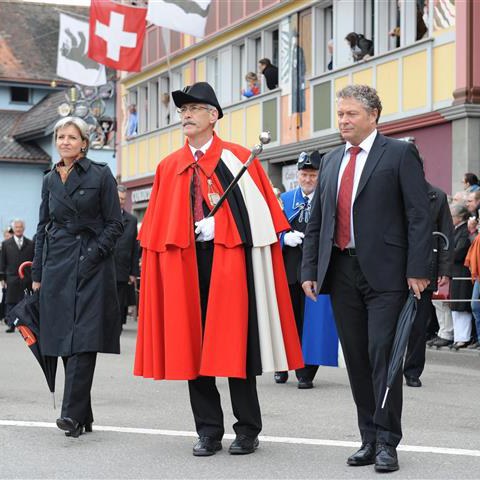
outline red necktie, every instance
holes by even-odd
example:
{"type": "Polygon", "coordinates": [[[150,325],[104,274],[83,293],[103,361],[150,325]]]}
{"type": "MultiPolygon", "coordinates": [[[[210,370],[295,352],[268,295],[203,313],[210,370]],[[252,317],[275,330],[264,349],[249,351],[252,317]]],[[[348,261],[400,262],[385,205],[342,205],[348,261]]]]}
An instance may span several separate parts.
{"type": "Polygon", "coordinates": [[[355,170],[356,158],[361,149],[360,147],[352,147],[349,149],[350,153],[350,159],[343,173],[337,200],[336,219],[335,242],[338,247],[343,250],[348,244],[351,238],[350,223],[351,225],[351,209],[355,170]]]}
{"type": "MultiPolygon", "coordinates": [[[[203,198],[201,190],[200,179],[198,171],[199,166],[195,163],[194,168],[193,182],[194,204],[193,206],[194,222],[201,221],[204,217],[203,206],[203,198]]],[[[195,156],[197,163],[204,154],[200,149],[195,152],[195,156]]]]}

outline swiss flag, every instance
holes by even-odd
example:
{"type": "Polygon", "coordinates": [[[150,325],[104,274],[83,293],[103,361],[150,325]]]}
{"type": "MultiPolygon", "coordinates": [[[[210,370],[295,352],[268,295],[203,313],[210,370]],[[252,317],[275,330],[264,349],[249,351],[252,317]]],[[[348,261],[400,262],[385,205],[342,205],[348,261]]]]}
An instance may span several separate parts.
{"type": "Polygon", "coordinates": [[[143,45],[146,27],[146,8],[134,7],[115,3],[109,0],[91,0],[90,15],[89,43],[88,56],[98,62],[114,69],[128,71],[140,71],[143,45]]]}

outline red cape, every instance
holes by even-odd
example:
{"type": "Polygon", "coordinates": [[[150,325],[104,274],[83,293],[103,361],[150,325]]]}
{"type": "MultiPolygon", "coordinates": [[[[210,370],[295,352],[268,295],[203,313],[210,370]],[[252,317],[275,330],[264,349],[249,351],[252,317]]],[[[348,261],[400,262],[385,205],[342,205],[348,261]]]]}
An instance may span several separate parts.
{"type": "MultiPolygon", "coordinates": [[[[158,166],[149,204],[139,236],[143,250],[138,329],[134,374],[155,379],[192,379],[202,376],[246,377],[248,314],[248,293],[246,285],[245,252],[236,224],[227,200],[215,215],[215,245],[205,330],[202,338],[202,327],[195,243],[190,193],[194,160],[187,142],[184,147],[165,158],[158,166]]],[[[294,318],[279,242],[271,245],[275,286],[283,336],[289,369],[295,369],[304,366],[294,318]]],[[[250,152],[242,147],[221,141],[215,134],[211,147],[198,162],[204,199],[208,203],[207,177],[212,180],[214,190],[221,195],[224,191],[214,172],[223,149],[228,149],[244,163],[250,152]]],[[[255,159],[248,171],[267,203],[277,233],[291,229],[259,161],[255,159]]]]}

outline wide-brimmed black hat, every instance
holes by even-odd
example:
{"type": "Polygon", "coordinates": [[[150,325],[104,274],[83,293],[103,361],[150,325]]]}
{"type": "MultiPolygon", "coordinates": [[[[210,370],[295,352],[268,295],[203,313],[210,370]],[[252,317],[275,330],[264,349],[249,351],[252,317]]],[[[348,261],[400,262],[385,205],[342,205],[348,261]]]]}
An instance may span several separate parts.
{"type": "Polygon", "coordinates": [[[318,170],[319,168],[320,161],[323,155],[322,155],[316,150],[310,153],[304,152],[300,153],[298,158],[297,165],[297,169],[300,170],[305,169],[309,169],[318,170]]]}
{"type": "Polygon", "coordinates": [[[183,90],[178,90],[171,93],[175,104],[180,109],[185,103],[205,103],[214,106],[218,111],[218,118],[220,119],[224,116],[215,93],[210,84],[206,82],[198,82],[190,86],[185,87],[183,90]]]}

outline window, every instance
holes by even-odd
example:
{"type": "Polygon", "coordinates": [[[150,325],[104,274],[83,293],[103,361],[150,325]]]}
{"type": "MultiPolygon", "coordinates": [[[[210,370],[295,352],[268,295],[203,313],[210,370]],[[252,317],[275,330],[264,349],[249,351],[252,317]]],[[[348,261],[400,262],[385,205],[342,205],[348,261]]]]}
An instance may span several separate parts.
{"type": "Polygon", "coordinates": [[[171,110],[173,108],[170,101],[171,97],[170,92],[170,80],[168,76],[161,76],[159,84],[159,126],[162,127],[169,125],[173,114],[171,110]]]}
{"type": "Polygon", "coordinates": [[[246,65],[245,44],[241,43],[233,46],[232,53],[232,75],[233,79],[232,86],[233,90],[232,94],[232,98],[234,102],[239,101],[242,97],[241,90],[246,86],[245,77],[247,72],[246,65]]]}
{"type": "Polygon", "coordinates": [[[10,101],[13,103],[30,103],[30,89],[25,87],[10,87],[10,101]]]}
{"type": "Polygon", "coordinates": [[[149,116],[149,112],[148,97],[149,99],[148,90],[148,84],[139,87],[139,100],[137,109],[138,111],[138,132],[139,134],[147,132],[149,125],[148,120],[149,116]]]}
{"type": "Polygon", "coordinates": [[[159,113],[158,102],[158,97],[159,85],[157,80],[149,82],[149,106],[148,111],[150,112],[149,119],[149,126],[148,130],[150,131],[159,128],[158,113],[159,113]]]}
{"type": "Polygon", "coordinates": [[[263,57],[270,59],[272,64],[278,67],[279,63],[279,30],[278,25],[272,29],[264,32],[264,52],[263,57]]]}
{"type": "Polygon", "coordinates": [[[217,98],[221,106],[228,106],[232,101],[232,49],[227,47],[206,58],[207,60],[207,80],[215,90],[217,98]]]}

